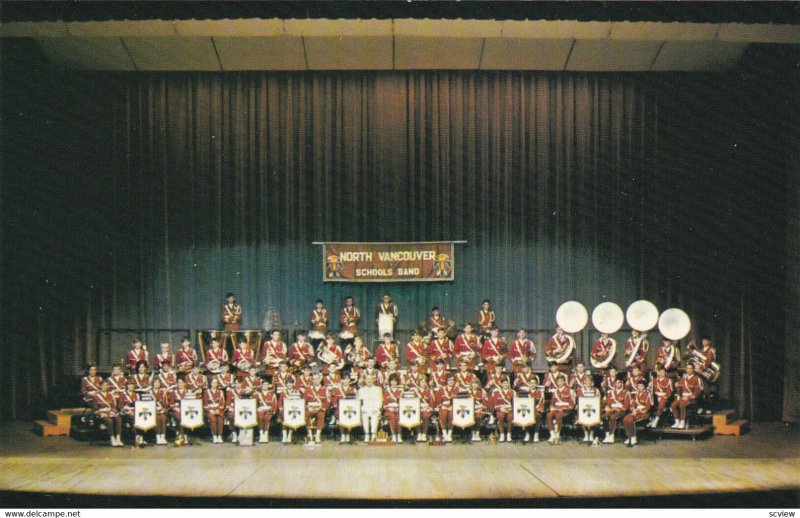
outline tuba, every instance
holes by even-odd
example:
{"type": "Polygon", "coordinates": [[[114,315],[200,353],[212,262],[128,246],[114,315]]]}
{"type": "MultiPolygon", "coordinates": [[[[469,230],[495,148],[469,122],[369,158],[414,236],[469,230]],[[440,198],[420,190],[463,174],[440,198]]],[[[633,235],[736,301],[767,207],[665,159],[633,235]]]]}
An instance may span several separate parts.
{"type": "Polygon", "coordinates": [[[642,344],[647,337],[647,333],[643,333],[634,341],[634,346],[629,356],[626,360],[625,365],[626,368],[630,368],[637,356],[642,344]]]}
{"type": "Polygon", "coordinates": [[[698,367],[705,363],[707,359],[705,355],[700,351],[698,349],[695,342],[691,341],[687,346],[689,356],[686,360],[693,365],[697,373],[710,383],[716,383],[720,375],[720,365],[713,360],[707,369],[700,370],[698,367]]]}

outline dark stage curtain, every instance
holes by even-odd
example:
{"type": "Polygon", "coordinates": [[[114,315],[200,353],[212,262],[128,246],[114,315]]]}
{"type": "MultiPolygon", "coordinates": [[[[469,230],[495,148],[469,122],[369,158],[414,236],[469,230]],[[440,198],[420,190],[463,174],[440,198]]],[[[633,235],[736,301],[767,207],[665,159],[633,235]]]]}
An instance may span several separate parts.
{"type": "MultiPolygon", "coordinates": [[[[260,328],[266,308],[278,308],[284,322],[305,324],[314,299],[321,297],[335,314],[347,293],[362,307],[365,328],[374,328],[371,316],[382,293],[390,292],[401,309],[399,328],[411,329],[436,305],[459,324],[474,318],[482,298],[491,298],[502,328],[541,330],[536,342],[540,351],[559,304],[578,299],[590,310],[607,299],[625,307],[639,297],[654,301],[660,308],[681,307],[693,317],[693,336],[707,332],[716,342],[723,366],[720,396],[737,401],[744,414],[767,418],[780,411],[781,377],[752,386],[751,379],[782,370],[782,363],[765,356],[783,340],[783,253],[785,240],[786,130],[797,132],[780,111],[730,113],[741,94],[730,87],[733,74],[576,74],[496,72],[135,74],[59,74],[41,71],[56,95],[44,105],[29,106],[39,123],[52,118],[59,128],[29,141],[9,134],[5,141],[30,151],[5,159],[23,168],[5,173],[3,209],[9,234],[2,246],[30,255],[6,257],[6,273],[21,295],[39,297],[16,310],[7,295],[5,321],[41,311],[48,331],[40,346],[57,350],[57,360],[24,344],[29,335],[21,332],[4,337],[19,375],[38,380],[51,392],[59,373],[78,372],[89,359],[107,365],[127,349],[131,334],[97,338],[98,328],[215,329],[225,292],[234,290],[245,308],[244,327],[260,328]],[[452,283],[322,284],[321,250],[310,243],[324,240],[361,241],[467,240],[456,248],[456,280],[452,283]],[[17,185],[24,171],[38,178],[33,185],[17,185]]],[[[178,334],[150,333],[145,336],[151,347],[178,334]]],[[[583,358],[594,335],[587,331],[580,336],[583,358]]]]}

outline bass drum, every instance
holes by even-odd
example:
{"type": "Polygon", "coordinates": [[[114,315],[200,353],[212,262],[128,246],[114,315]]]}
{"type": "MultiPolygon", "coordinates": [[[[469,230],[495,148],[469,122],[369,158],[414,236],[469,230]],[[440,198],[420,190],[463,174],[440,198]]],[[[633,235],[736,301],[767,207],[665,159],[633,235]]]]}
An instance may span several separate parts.
{"type": "Polygon", "coordinates": [[[640,332],[646,332],[652,329],[657,325],[659,317],[659,312],[657,308],[653,303],[646,300],[638,300],[631,304],[626,311],[626,320],[631,328],[640,332]]]}
{"type": "Polygon", "coordinates": [[[662,336],[670,340],[680,340],[688,335],[691,329],[691,322],[690,318],[683,310],[676,308],[669,308],[663,312],[659,318],[658,325],[659,330],[662,336]]]}
{"type": "Polygon", "coordinates": [[[582,330],[588,322],[588,313],[585,307],[580,302],[574,301],[569,301],[562,304],[558,309],[556,315],[557,324],[567,333],[576,333],[582,330]]]}

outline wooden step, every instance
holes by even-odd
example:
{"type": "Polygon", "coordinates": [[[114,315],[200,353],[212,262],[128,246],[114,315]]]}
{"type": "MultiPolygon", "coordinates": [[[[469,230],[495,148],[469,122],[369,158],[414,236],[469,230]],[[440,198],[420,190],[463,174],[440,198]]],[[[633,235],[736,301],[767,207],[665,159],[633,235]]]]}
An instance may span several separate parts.
{"type": "Polygon", "coordinates": [[[719,427],[715,427],[715,435],[733,435],[738,436],[746,432],[749,428],[749,424],[747,420],[740,419],[719,427]]]}
{"type": "Polygon", "coordinates": [[[714,427],[722,427],[728,424],[730,420],[736,412],[733,410],[721,410],[723,411],[718,411],[713,414],[712,420],[714,427]]]}
{"type": "Polygon", "coordinates": [[[86,412],[86,409],[82,408],[63,408],[65,409],[51,410],[47,410],[47,420],[52,424],[61,427],[65,427],[69,430],[71,420],[74,415],[80,415],[86,412]]]}
{"type": "Polygon", "coordinates": [[[34,424],[34,428],[35,432],[45,437],[50,436],[56,436],[69,435],[69,426],[65,427],[54,424],[46,420],[37,420],[34,424]]]}

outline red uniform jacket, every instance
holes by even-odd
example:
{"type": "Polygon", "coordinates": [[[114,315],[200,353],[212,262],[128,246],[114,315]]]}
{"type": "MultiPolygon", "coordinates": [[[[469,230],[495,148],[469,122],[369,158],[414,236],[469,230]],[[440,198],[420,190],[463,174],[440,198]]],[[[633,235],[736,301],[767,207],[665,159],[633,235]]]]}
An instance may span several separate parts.
{"type": "Polygon", "coordinates": [[[126,390],[125,383],[126,385],[126,380],[124,376],[120,374],[116,376],[110,376],[107,380],[110,386],[111,392],[115,394],[115,396],[125,391],[126,390]]]}
{"type": "Polygon", "coordinates": [[[501,411],[505,413],[510,413],[512,410],[513,400],[515,393],[512,389],[504,390],[501,388],[494,391],[491,396],[492,406],[496,411],[501,411]]]}
{"type": "Polygon", "coordinates": [[[384,389],[383,400],[383,404],[385,412],[397,413],[399,409],[399,401],[403,394],[403,389],[398,386],[394,390],[391,387],[384,389]]]}
{"type": "Polygon", "coordinates": [[[508,378],[505,374],[501,373],[499,375],[493,372],[487,376],[488,378],[485,387],[488,392],[491,393],[495,390],[500,390],[502,386],[502,382],[508,378]]]}
{"type": "Polygon", "coordinates": [[[207,380],[204,375],[200,374],[189,373],[185,378],[187,389],[197,392],[201,392],[207,388],[207,380]]]}
{"type": "Polygon", "coordinates": [[[328,407],[327,390],[323,385],[316,386],[311,386],[304,389],[304,397],[306,401],[307,411],[312,412],[326,411],[328,407]]]}
{"type": "Polygon", "coordinates": [[[230,305],[225,303],[221,310],[220,318],[225,325],[225,330],[237,331],[242,317],[242,310],[241,305],[237,304],[230,305]]]}
{"type": "Polygon", "coordinates": [[[266,392],[262,391],[258,391],[255,395],[255,399],[257,400],[257,412],[262,413],[273,414],[277,413],[278,407],[278,400],[276,394],[271,391],[266,392]]]}
{"type": "Polygon", "coordinates": [[[565,385],[563,388],[558,388],[554,391],[550,406],[550,410],[561,411],[569,411],[573,409],[576,403],[576,398],[575,391],[565,385]]]}
{"type": "Polygon", "coordinates": [[[594,343],[591,350],[591,358],[598,362],[602,362],[606,360],[611,351],[613,341],[609,338],[604,340],[602,338],[598,338],[594,343]]]}
{"type": "Polygon", "coordinates": [[[102,380],[99,376],[83,376],[81,383],[81,393],[86,400],[93,399],[95,393],[100,392],[101,388],[102,380]]]}
{"type": "Polygon", "coordinates": [[[248,376],[242,379],[242,389],[250,389],[253,391],[259,390],[263,383],[263,381],[260,377],[256,376],[248,376]]]}
{"type": "Polygon", "coordinates": [[[114,394],[111,391],[105,392],[98,391],[93,398],[93,403],[94,413],[99,416],[104,418],[116,416],[118,411],[118,401],[114,394]]]}
{"type": "Polygon", "coordinates": [[[623,389],[618,390],[615,388],[606,394],[605,405],[606,411],[626,411],[630,408],[631,400],[630,394],[627,390],[623,389]]]}
{"type": "MultiPolygon", "coordinates": [[[[647,358],[649,349],[649,343],[646,338],[640,337],[640,346],[636,354],[636,358],[631,365],[643,366],[647,358]]],[[[625,361],[629,358],[635,346],[635,341],[630,337],[625,344],[625,361]]]]}
{"type": "Polygon", "coordinates": [[[458,392],[471,390],[471,384],[473,380],[477,379],[474,373],[468,371],[464,372],[459,371],[455,375],[455,386],[458,392]]]}
{"type": "Polygon", "coordinates": [[[431,341],[429,347],[429,358],[434,362],[439,359],[448,360],[452,355],[454,346],[452,341],[448,338],[446,338],[440,342],[438,338],[431,341]]]}
{"type": "Polygon", "coordinates": [[[328,325],[329,317],[327,309],[324,308],[320,310],[313,309],[311,313],[310,319],[312,326],[312,330],[319,333],[326,334],[328,325]]]}
{"type": "Polygon", "coordinates": [[[706,370],[710,367],[711,363],[715,361],[716,353],[715,349],[713,347],[709,347],[701,350],[701,352],[706,358],[699,368],[699,371],[702,372],[706,370]]]}
{"type": "Polygon", "coordinates": [[[175,366],[185,372],[189,370],[198,364],[198,357],[196,351],[190,348],[188,349],[183,349],[179,350],[176,354],[176,359],[177,365],[175,366]]]}
{"type": "Polygon", "coordinates": [[[481,350],[481,359],[488,364],[494,364],[496,361],[492,358],[500,355],[504,355],[505,351],[505,341],[499,338],[495,341],[490,338],[483,342],[481,350]]]}
{"type": "Polygon", "coordinates": [[[130,379],[133,384],[135,389],[140,390],[146,390],[150,388],[151,384],[151,377],[147,374],[140,374],[138,373],[131,376],[130,379]]]}
{"type": "Polygon", "coordinates": [[[653,380],[652,386],[654,394],[658,400],[663,404],[670,399],[673,393],[673,380],[665,375],[663,378],[658,377],[653,380]]]}
{"type": "Polygon", "coordinates": [[[328,394],[328,400],[330,405],[338,409],[339,401],[344,398],[350,396],[357,396],[357,390],[355,387],[349,386],[346,389],[340,386],[336,386],[329,389],[328,394]]]}
{"type": "Polygon", "coordinates": [[[172,372],[162,372],[158,374],[158,378],[161,384],[162,388],[169,390],[173,390],[177,384],[177,380],[176,375],[172,372]]]}
{"type": "Polygon", "coordinates": [[[532,372],[529,375],[524,372],[520,372],[515,378],[514,383],[514,389],[518,391],[525,388],[528,392],[533,393],[539,385],[539,379],[537,375],[532,372]]]}
{"type": "Polygon", "coordinates": [[[381,343],[376,350],[375,355],[375,360],[379,367],[383,367],[392,359],[396,360],[399,359],[397,344],[392,344],[388,347],[383,343],[381,343]]]}
{"type": "Polygon", "coordinates": [[[239,348],[234,352],[233,357],[233,364],[238,368],[236,369],[247,371],[251,366],[255,365],[255,353],[252,349],[248,348],[247,349],[239,348]]]}
{"type": "Polygon", "coordinates": [[[422,413],[431,412],[434,408],[436,404],[436,392],[430,388],[423,389],[416,389],[415,391],[416,395],[420,398],[420,408],[422,413]]]}
{"type": "Polygon", "coordinates": [[[127,352],[127,365],[128,369],[132,372],[136,372],[138,364],[141,361],[145,363],[145,365],[149,365],[148,360],[148,356],[146,352],[141,348],[138,352],[134,349],[127,352]]]}
{"type": "Polygon", "coordinates": [[[447,378],[449,376],[449,372],[445,369],[439,370],[433,370],[430,374],[430,382],[431,388],[439,389],[445,387],[447,378]]]}
{"type": "Polygon", "coordinates": [[[175,357],[172,353],[168,353],[164,354],[160,353],[156,354],[154,361],[154,366],[155,370],[161,370],[163,365],[168,362],[171,366],[175,366],[175,357]]]}
{"type": "Polygon", "coordinates": [[[685,375],[677,382],[677,389],[680,395],[680,398],[686,400],[694,400],[699,396],[703,389],[702,380],[695,374],[690,375],[692,376],[685,375]]]}
{"type": "Polygon", "coordinates": [[[645,389],[640,392],[634,393],[631,399],[631,413],[636,421],[649,417],[649,413],[653,405],[652,395],[649,390],[645,389]]]}
{"type": "Polygon", "coordinates": [[[371,357],[371,353],[368,348],[362,345],[360,348],[356,349],[355,346],[347,345],[345,354],[347,361],[353,365],[356,369],[363,368],[363,365],[358,364],[365,364],[366,360],[371,357]]]}
{"type": "Polygon", "coordinates": [[[567,375],[559,371],[554,375],[552,372],[548,371],[544,376],[543,384],[546,389],[555,390],[557,387],[557,379],[560,377],[564,379],[566,383],[566,386],[569,386],[567,375]]]}
{"type": "Polygon", "coordinates": [[[406,359],[408,363],[422,363],[424,360],[426,351],[425,348],[425,344],[422,342],[415,342],[411,341],[406,346],[405,353],[406,359]]]}
{"type": "Polygon", "coordinates": [[[284,373],[278,372],[274,375],[273,381],[276,388],[276,393],[280,395],[288,392],[290,388],[293,388],[296,384],[296,379],[288,370],[284,373]]]}
{"type": "Polygon", "coordinates": [[[340,310],[340,323],[343,332],[349,332],[354,334],[358,334],[358,322],[360,319],[360,313],[357,307],[353,306],[349,308],[345,306],[340,310]]]}
{"type": "Polygon", "coordinates": [[[496,321],[496,316],[493,310],[486,311],[482,309],[477,313],[476,321],[481,331],[481,332],[488,333],[493,325],[496,321]]]}
{"type": "Polygon", "coordinates": [[[580,387],[584,387],[587,383],[587,379],[591,376],[585,371],[581,376],[576,372],[571,375],[568,384],[573,390],[577,390],[580,387]]]}
{"type": "Polygon", "coordinates": [[[420,380],[423,375],[418,372],[408,371],[403,381],[404,385],[407,390],[412,390],[420,387],[420,380]]]}
{"type": "Polygon", "coordinates": [[[236,390],[233,386],[230,389],[226,391],[225,400],[225,408],[228,414],[232,416],[234,409],[235,400],[242,398],[242,393],[240,390],[236,390]]]}
{"type": "Polygon", "coordinates": [[[663,365],[667,371],[673,371],[678,368],[679,364],[679,360],[677,348],[676,346],[672,345],[669,350],[662,346],[657,350],[656,365],[663,365]],[[667,360],[671,356],[672,358],[669,365],[666,364],[667,360]],[[673,353],[670,356],[670,351],[673,353]]]}
{"type": "Polygon", "coordinates": [[[220,366],[227,364],[229,360],[228,354],[226,350],[222,348],[215,349],[211,348],[206,352],[205,359],[205,363],[207,364],[215,360],[219,363],[220,366]]]}
{"type": "MultiPolygon", "coordinates": [[[[261,359],[262,363],[266,363],[271,365],[275,365],[282,360],[287,360],[288,349],[286,343],[280,341],[276,342],[269,340],[264,343],[262,347],[262,355],[261,359]]],[[[308,359],[313,355],[313,351],[311,351],[310,344],[304,343],[303,345],[308,346],[308,359]]],[[[295,347],[301,345],[296,343],[292,345],[291,350],[294,351],[295,347]]],[[[302,360],[307,362],[307,359],[302,360]]],[[[294,360],[293,356],[291,359],[294,360]]]]}
{"type": "Polygon", "coordinates": [[[294,387],[297,390],[302,394],[304,393],[307,388],[311,388],[313,385],[313,377],[309,376],[302,375],[297,377],[295,382],[294,387]]]}
{"type": "Polygon", "coordinates": [[[219,389],[214,390],[208,389],[204,392],[203,404],[206,412],[211,415],[223,415],[225,408],[225,395],[223,391],[219,389]]]}
{"type": "Polygon", "coordinates": [[[478,336],[472,334],[468,336],[464,333],[463,333],[456,337],[454,345],[454,354],[461,359],[467,359],[480,356],[480,346],[478,336]]]}
{"type": "Polygon", "coordinates": [[[528,358],[532,363],[536,358],[536,352],[535,347],[531,341],[527,339],[521,340],[517,339],[514,340],[509,348],[509,358],[513,363],[520,364],[525,363],[525,359],[528,358]]]}
{"type": "Polygon", "coordinates": [[[647,386],[646,380],[644,376],[640,374],[640,375],[634,377],[631,373],[628,373],[627,379],[625,385],[626,389],[632,393],[636,392],[636,384],[640,381],[644,381],[647,386]]]}
{"type": "Polygon", "coordinates": [[[134,417],[135,409],[135,401],[139,400],[139,395],[136,393],[124,392],[118,396],[118,407],[121,413],[131,418],[134,417]]]}
{"type": "Polygon", "coordinates": [[[442,327],[446,326],[447,322],[445,318],[440,314],[438,317],[431,315],[428,320],[428,324],[431,330],[435,330],[442,327]]]}
{"type": "Polygon", "coordinates": [[[162,388],[158,390],[153,394],[156,404],[156,413],[160,415],[164,415],[168,412],[170,404],[169,400],[169,396],[170,390],[162,388]]]}
{"type": "Polygon", "coordinates": [[[457,393],[455,388],[451,389],[446,386],[438,389],[435,393],[435,401],[434,407],[438,410],[452,410],[453,398],[457,393]]]}
{"type": "Polygon", "coordinates": [[[374,380],[374,384],[378,386],[383,386],[385,380],[383,373],[379,370],[374,368],[372,369],[367,368],[361,370],[359,376],[360,376],[359,381],[362,385],[366,378],[370,377],[374,380]]]}
{"type": "Polygon", "coordinates": [[[226,390],[233,385],[235,377],[230,373],[219,373],[214,377],[218,380],[219,388],[226,390]]]}
{"type": "Polygon", "coordinates": [[[545,354],[549,357],[556,357],[561,355],[566,349],[570,343],[569,337],[566,335],[562,335],[559,339],[558,335],[553,335],[548,341],[545,348],[545,354]]]}

